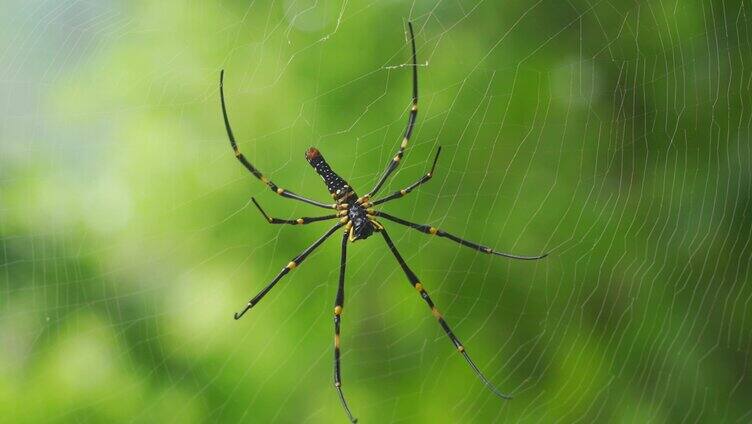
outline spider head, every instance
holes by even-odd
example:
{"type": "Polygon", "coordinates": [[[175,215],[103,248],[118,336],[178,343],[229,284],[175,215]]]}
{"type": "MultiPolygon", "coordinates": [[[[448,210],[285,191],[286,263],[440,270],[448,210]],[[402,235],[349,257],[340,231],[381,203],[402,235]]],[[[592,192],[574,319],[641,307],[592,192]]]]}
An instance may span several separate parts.
{"type": "Polygon", "coordinates": [[[361,239],[365,239],[372,235],[374,231],[374,228],[365,211],[360,205],[353,205],[348,210],[348,217],[352,225],[352,230],[351,241],[355,241],[361,239]]]}
{"type": "Polygon", "coordinates": [[[359,225],[357,224],[353,224],[352,237],[351,241],[355,241],[361,239],[365,239],[372,235],[374,231],[372,224],[366,220],[359,225]]]}

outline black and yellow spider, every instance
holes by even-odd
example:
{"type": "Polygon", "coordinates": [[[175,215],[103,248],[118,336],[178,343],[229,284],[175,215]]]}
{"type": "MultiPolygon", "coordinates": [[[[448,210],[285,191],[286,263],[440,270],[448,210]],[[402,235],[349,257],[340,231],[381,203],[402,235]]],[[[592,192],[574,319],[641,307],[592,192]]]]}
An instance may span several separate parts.
{"type": "Polygon", "coordinates": [[[399,165],[412,134],[418,110],[417,66],[415,44],[412,24],[408,23],[412,53],[412,75],[413,79],[412,104],[403,138],[399,149],[374,187],[366,195],[359,197],[346,181],[334,172],[318,150],[312,146],[306,151],[305,158],[323,179],[335,202],[331,205],[301,196],[278,186],[254,167],[238,149],[227,114],[224,97],[223,84],[224,70],[220,75],[220,93],[223,116],[230,143],[238,160],[257,178],[279,195],[337,212],[324,216],[306,217],[290,220],[270,217],[261,207],[256,200],[252,199],[256,206],[269,223],[299,225],[328,220],[339,220],[334,226],[285,266],[272,281],[247,303],[243,310],[233,316],[237,320],[255,305],[287,274],[302,263],[305,258],[340,228],[344,228],[341,249],[340,275],[334,308],[334,384],[342,404],[351,422],[356,422],[348,406],[342,391],[340,367],[340,326],[344,303],[344,289],[347,243],[370,237],[374,232],[380,233],[410,282],[430,308],[432,313],[457,350],[462,355],[479,379],[496,395],[504,399],[511,398],[498,390],[481,372],[469,356],[464,346],[454,334],[415,274],[408,266],[398,251],[385,228],[375,217],[380,217],[386,220],[415,229],[424,233],[447,238],[462,245],[486,253],[515,259],[530,260],[540,259],[546,256],[522,256],[505,253],[465,240],[432,226],[418,224],[372,209],[376,206],[404,196],[432,178],[441,148],[437,150],[430,171],[417,181],[403,189],[376,200],[371,200],[399,165]]]}

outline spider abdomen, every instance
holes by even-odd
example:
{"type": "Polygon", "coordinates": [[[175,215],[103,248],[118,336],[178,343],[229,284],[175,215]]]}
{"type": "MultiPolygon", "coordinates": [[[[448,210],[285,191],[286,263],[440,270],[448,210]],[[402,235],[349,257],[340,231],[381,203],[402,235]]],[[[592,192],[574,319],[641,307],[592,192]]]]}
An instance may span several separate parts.
{"type": "Polygon", "coordinates": [[[357,196],[345,180],[332,170],[317,148],[311,147],[306,152],[305,157],[310,164],[322,178],[327,186],[327,188],[331,195],[339,202],[351,197],[357,198],[357,196]]]}

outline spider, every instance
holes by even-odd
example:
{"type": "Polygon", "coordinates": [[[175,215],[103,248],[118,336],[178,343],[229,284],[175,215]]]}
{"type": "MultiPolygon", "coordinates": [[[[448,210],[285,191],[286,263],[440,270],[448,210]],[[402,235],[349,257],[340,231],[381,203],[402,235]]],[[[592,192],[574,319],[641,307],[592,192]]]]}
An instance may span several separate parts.
{"type": "Polygon", "coordinates": [[[430,171],[405,188],[376,200],[372,200],[398,166],[410,141],[418,111],[418,80],[415,42],[412,23],[408,22],[408,26],[412,53],[412,103],[400,147],[373,188],[363,196],[359,196],[353,188],[331,168],[317,148],[311,146],[305,153],[305,158],[322,178],[335,203],[324,203],[296,194],[277,185],[259,171],[239,150],[227,114],[223,87],[224,69],[220,74],[220,97],[224,123],[230,143],[236,157],[243,166],[278,195],[322,208],[333,210],[333,214],[293,219],[282,219],[268,216],[254,197],[253,202],[265,219],[271,224],[304,225],[320,221],[337,220],[336,224],[286,265],[258,294],[251,298],[241,311],[235,313],[234,318],[239,319],[262,299],[288,273],[302,264],[307,257],[327,239],[340,229],[344,229],[341,242],[341,255],[339,279],[334,308],[334,385],[343,408],[352,424],[356,422],[343,393],[340,364],[340,329],[345,297],[345,281],[346,257],[348,243],[366,239],[375,233],[379,233],[411,284],[428,306],[443,330],[475,374],[489,390],[502,399],[512,399],[509,395],[500,392],[488,379],[471,359],[465,347],[455,335],[418,278],[402,257],[379,218],[428,234],[446,238],[467,247],[485,253],[519,260],[534,260],[544,258],[547,254],[536,256],[523,256],[502,252],[461,238],[432,226],[414,223],[378,210],[374,207],[403,197],[432,178],[442,147],[437,149],[430,171]]]}

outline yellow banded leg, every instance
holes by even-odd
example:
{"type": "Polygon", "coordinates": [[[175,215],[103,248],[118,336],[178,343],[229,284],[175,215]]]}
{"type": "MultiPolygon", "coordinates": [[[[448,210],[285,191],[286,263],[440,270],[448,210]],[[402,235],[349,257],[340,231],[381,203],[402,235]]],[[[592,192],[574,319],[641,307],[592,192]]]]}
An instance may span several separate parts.
{"type": "Polygon", "coordinates": [[[344,304],[344,291],[347,245],[349,237],[348,232],[345,232],[342,237],[341,254],[340,273],[337,293],[335,301],[334,314],[334,384],[343,407],[348,416],[349,420],[353,423],[357,422],[357,419],[353,417],[345,398],[342,389],[341,371],[340,362],[340,340],[341,320],[344,304]]]}
{"type": "Polygon", "coordinates": [[[408,21],[408,25],[412,54],[412,103],[402,141],[396,154],[388,164],[382,175],[374,187],[365,197],[371,197],[375,195],[398,166],[410,141],[417,118],[418,108],[418,73],[417,58],[414,34],[412,24],[408,21]]]}
{"type": "Polygon", "coordinates": [[[314,222],[318,222],[337,218],[339,216],[337,214],[333,214],[329,215],[313,217],[303,217],[295,219],[282,219],[269,216],[256,200],[256,199],[252,197],[252,201],[257,208],[267,221],[271,224],[305,225],[314,222]]]}
{"type": "Polygon", "coordinates": [[[382,229],[381,233],[388,247],[402,269],[409,281],[423,299],[454,346],[456,350],[460,353],[479,379],[496,395],[504,399],[508,399],[511,397],[502,393],[490,382],[469,357],[464,346],[454,334],[441,313],[435,305],[416,275],[409,267],[404,260],[386,231],[382,229]]]}
{"type": "Polygon", "coordinates": [[[525,260],[535,260],[545,258],[547,254],[535,256],[525,256],[497,251],[488,247],[469,241],[460,238],[452,234],[432,226],[414,223],[392,215],[379,211],[375,211],[370,214],[373,216],[381,217],[388,220],[411,228],[426,234],[435,235],[439,237],[446,238],[464,246],[485,253],[514,259],[525,260]]]}
{"type": "Polygon", "coordinates": [[[259,302],[282,278],[292,270],[301,264],[307,257],[312,252],[337,230],[344,225],[340,223],[338,223],[334,226],[307,248],[286,265],[275,277],[270,283],[255,296],[249,300],[244,309],[234,315],[236,320],[240,318],[249,310],[259,302]]]}
{"type": "Polygon", "coordinates": [[[268,186],[271,190],[284,197],[296,200],[316,206],[329,209],[334,209],[336,205],[322,203],[297,194],[284,189],[277,186],[268,178],[261,173],[240,151],[233,133],[229,119],[226,106],[223,83],[224,75],[224,69],[220,74],[220,85],[219,83],[220,93],[221,107],[227,135],[235,156],[242,165],[258,179],[263,183],[268,186]]]}
{"type": "Polygon", "coordinates": [[[395,192],[383,198],[373,201],[372,205],[377,205],[382,204],[395,199],[400,198],[405,196],[411,192],[416,188],[421,185],[427,182],[432,178],[440,152],[441,152],[441,146],[437,150],[432,166],[429,172],[427,173],[417,181],[403,189],[395,192]]]}

